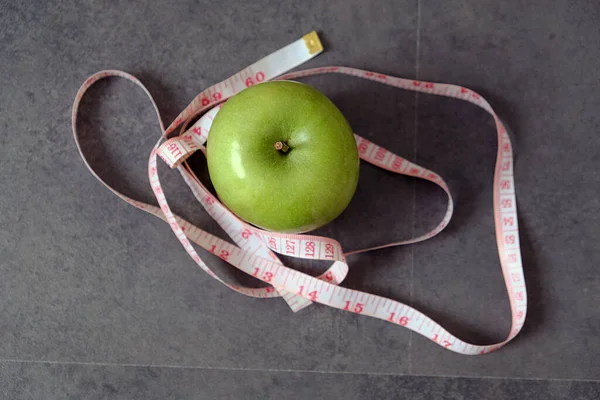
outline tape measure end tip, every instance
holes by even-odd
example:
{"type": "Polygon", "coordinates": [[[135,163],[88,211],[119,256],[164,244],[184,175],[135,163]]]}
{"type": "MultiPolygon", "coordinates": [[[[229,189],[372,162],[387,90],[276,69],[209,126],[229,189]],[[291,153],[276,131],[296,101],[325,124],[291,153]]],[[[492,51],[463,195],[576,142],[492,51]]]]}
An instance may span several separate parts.
{"type": "Polygon", "coordinates": [[[323,50],[323,46],[316,31],[313,31],[303,36],[303,39],[308,50],[310,55],[321,53],[323,50]]]}

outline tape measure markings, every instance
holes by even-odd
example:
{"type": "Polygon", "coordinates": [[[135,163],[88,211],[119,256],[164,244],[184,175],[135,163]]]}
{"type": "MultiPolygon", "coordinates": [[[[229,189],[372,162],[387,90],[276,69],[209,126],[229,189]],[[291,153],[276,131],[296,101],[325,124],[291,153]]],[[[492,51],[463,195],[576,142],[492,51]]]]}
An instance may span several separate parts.
{"type": "Polygon", "coordinates": [[[140,86],[150,98],[158,117],[162,135],[151,152],[148,164],[149,179],[160,208],[131,199],[108,186],[92,169],[82,153],[85,164],[95,177],[123,200],[168,222],[185,249],[197,265],[223,284],[240,293],[256,297],[283,297],[294,312],[316,302],[347,311],[376,318],[406,327],[428,338],[444,348],[463,354],[484,354],[502,347],[520,331],[526,315],[526,295],[518,237],[518,226],[514,187],[511,143],[505,128],[488,103],[477,93],[459,86],[405,79],[348,67],[326,67],[284,74],[289,70],[320,53],[316,33],[312,33],[264,58],[226,80],[203,91],[190,103],[166,130],[163,125],[156,105],[149,92],[135,77],[120,71],[102,71],[89,77],[76,94],[72,117],[73,133],[78,147],[81,152],[76,129],[76,121],[79,103],[86,90],[98,80],[111,76],[123,77],[140,86]],[[358,77],[409,90],[460,99],[478,105],[493,116],[498,134],[498,151],[494,177],[494,215],[499,256],[509,298],[512,316],[512,327],[506,340],[496,344],[484,346],[471,345],[453,336],[430,318],[407,305],[379,296],[338,286],[349,273],[345,255],[378,248],[413,243],[431,238],[443,230],[452,216],[453,204],[448,186],[439,175],[390,152],[356,135],[357,146],[362,159],[386,170],[427,180],[440,186],[448,196],[448,208],[441,222],[430,232],[416,238],[344,254],[341,245],[333,239],[309,235],[289,235],[263,231],[247,224],[235,216],[210,193],[192,173],[186,160],[194,151],[206,152],[205,145],[212,121],[222,103],[234,94],[253,84],[273,79],[282,74],[278,79],[294,79],[321,73],[340,73],[358,77]],[[200,203],[234,241],[235,245],[208,233],[172,213],[162,190],[156,164],[157,155],[178,170],[200,203]],[[247,288],[226,283],[207,266],[196,252],[190,240],[243,271],[270,285],[266,288],[247,288]],[[283,265],[274,252],[300,258],[334,261],[326,272],[316,277],[291,269],[283,265]],[[167,139],[177,127],[181,127],[180,135],[167,139]],[[201,114],[200,119],[188,128],[189,121],[201,114]]]}

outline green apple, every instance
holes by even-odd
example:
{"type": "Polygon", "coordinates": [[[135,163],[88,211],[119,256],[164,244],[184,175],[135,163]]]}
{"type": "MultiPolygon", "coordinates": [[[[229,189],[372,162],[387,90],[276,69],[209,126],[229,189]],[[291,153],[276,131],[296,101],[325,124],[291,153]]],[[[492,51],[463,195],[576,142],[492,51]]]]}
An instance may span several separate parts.
{"type": "Polygon", "coordinates": [[[359,173],[359,156],[352,130],[341,112],[325,95],[308,85],[291,81],[273,81],[252,86],[240,92],[227,101],[214,119],[207,142],[207,156],[210,178],[221,201],[233,212],[245,221],[264,229],[281,232],[296,233],[310,231],[330,222],[342,213],[351,200],[356,190],[359,173]]]}

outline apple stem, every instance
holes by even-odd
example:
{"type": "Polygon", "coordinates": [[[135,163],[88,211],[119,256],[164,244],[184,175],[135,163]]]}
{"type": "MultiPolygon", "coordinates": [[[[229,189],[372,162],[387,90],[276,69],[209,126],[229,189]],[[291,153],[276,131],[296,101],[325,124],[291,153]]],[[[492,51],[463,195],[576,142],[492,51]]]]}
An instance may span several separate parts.
{"type": "Polygon", "coordinates": [[[275,149],[284,153],[286,153],[289,149],[289,147],[285,142],[279,141],[274,144],[275,149]]]}

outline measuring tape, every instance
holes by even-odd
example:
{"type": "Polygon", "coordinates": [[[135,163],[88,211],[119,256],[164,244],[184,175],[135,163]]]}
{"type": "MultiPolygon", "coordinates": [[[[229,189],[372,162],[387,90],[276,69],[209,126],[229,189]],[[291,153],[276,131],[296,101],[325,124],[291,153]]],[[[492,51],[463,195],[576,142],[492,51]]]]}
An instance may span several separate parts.
{"type": "Polygon", "coordinates": [[[193,261],[212,277],[231,289],[248,296],[265,298],[282,297],[295,313],[315,302],[346,311],[376,318],[411,329],[449,350],[466,355],[485,354],[501,348],[518,334],[524,324],[527,308],[527,298],[521,259],[513,171],[513,157],[511,143],[505,127],[486,100],[473,91],[460,86],[411,80],[347,67],[326,67],[286,73],[322,52],[323,48],[316,32],[311,32],[300,39],[260,60],[229,78],[203,91],[186,107],[166,130],[151,94],[137,78],[122,71],[112,70],[101,71],[88,78],[77,92],[72,112],[73,135],[84,162],[93,175],[109,189],[126,202],[167,222],[193,261]],[[388,171],[430,181],[441,187],[448,196],[448,207],[443,219],[431,232],[416,238],[347,253],[336,240],[326,237],[276,233],[259,229],[242,221],[213,196],[193,173],[186,160],[194,152],[201,151],[206,155],[206,143],[213,119],[227,99],[249,86],[274,79],[288,80],[324,73],[341,73],[408,90],[464,100],[484,109],[494,118],[499,142],[493,185],[493,206],[499,258],[510,302],[512,325],[506,340],[490,345],[474,345],[458,339],[429,317],[409,306],[387,298],[339,286],[348,274],[346,255],[388,247],[420,242],[435,236],[447,226],[453,213],[453,202],[448,186],[438,174],[415,164],[357,135],[355,137],[361,159],[388,171]],[[158,117],[162,135],[151,152],[148,164],[149,179],[159,207],[137,201],[124,195],[108,185],[92,169],[82,151],[77,135],[76,124],[79,105],[84,94],[95,82],[108,77],[121,77],[131,81],[143,89],[150,99],[158,117]],[[213,235],[172,213],[163,191],[157,171],[158,155],[172,168],[177,169],[199,202],[231,238],[235,245],[213,235]],[[216,275],[197,253],[192,243],[204,248],[244,272],[268,284],[265,288],[249,288],[227,283],[216,275]],[[298,258],[332,261],[332,265],[320,276],[314,277],[286,267],[275,253],[298,258]]]}

